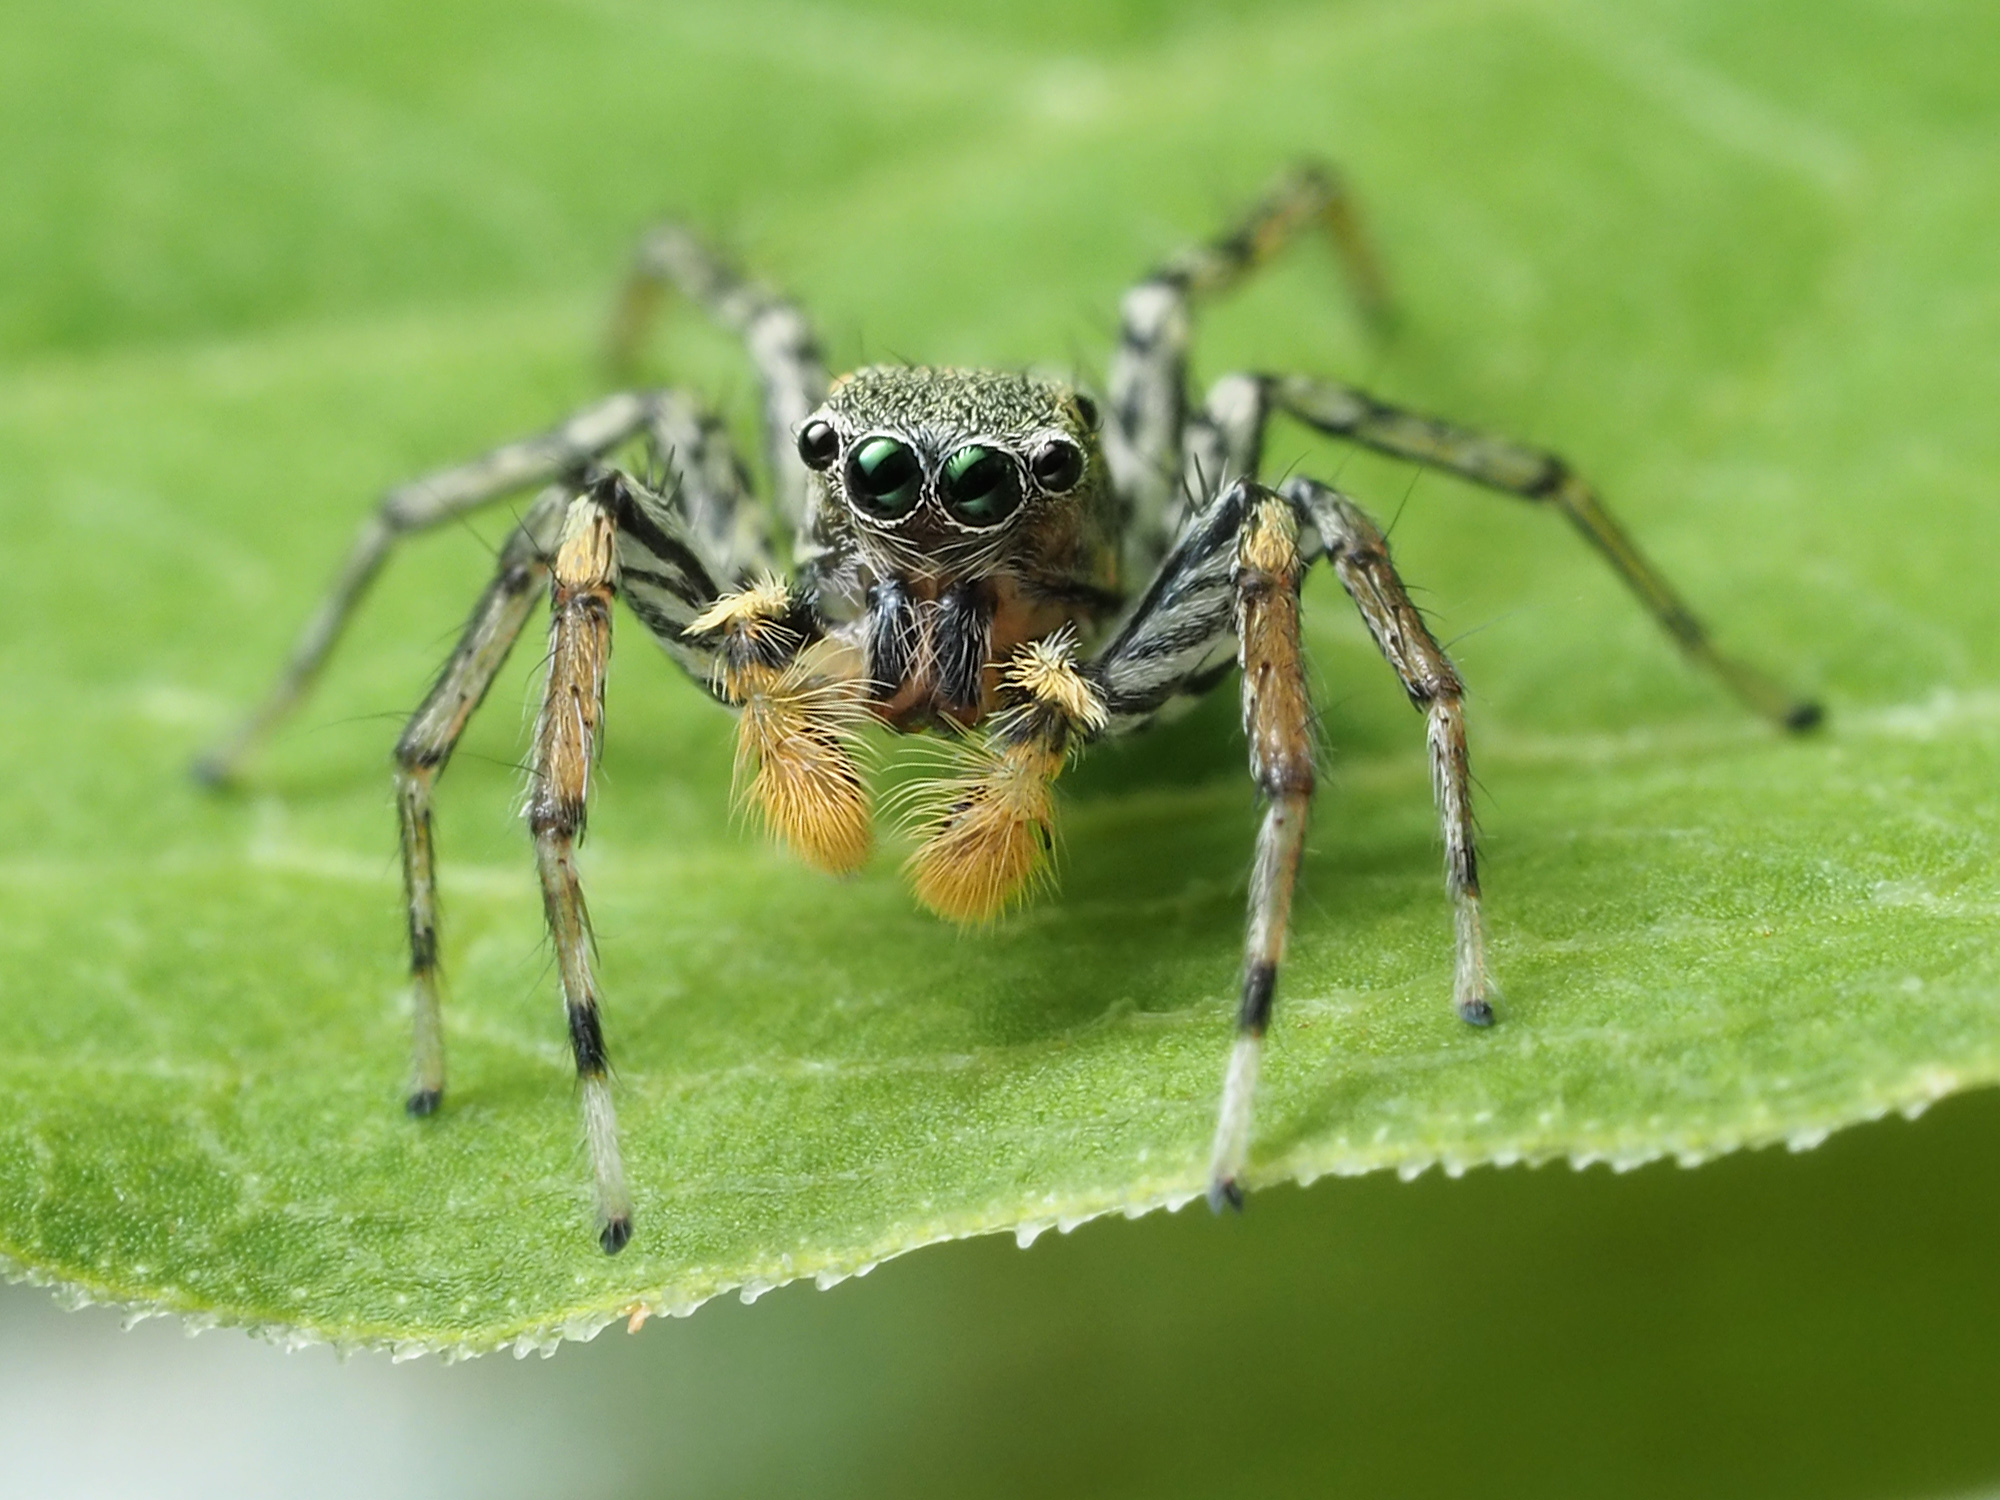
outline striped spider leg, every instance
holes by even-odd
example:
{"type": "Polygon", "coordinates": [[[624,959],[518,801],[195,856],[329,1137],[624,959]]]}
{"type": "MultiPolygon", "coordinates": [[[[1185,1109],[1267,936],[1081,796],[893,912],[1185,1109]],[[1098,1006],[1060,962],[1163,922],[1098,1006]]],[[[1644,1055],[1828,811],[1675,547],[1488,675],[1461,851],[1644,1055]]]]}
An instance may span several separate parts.
{"type": "Polygon", "coordinates": [[[261,704],[219,745],[201,757],[192,769],[199,780],[216,787],[234,783],[279,725],[304,701],[347,625],[400,539],[453,522],[512,494],[554,482],[628,442],[648,424],[649,402],[642,394],[622,393],[602,399],[546,434],[496,449],[478,460],[398,486],[387,493],[361,527],[334,584],[298,636],[282,673],[261,704]]]}
{"type": "Polygon", "coordinates": [[[743,742],[758,761],[756,788],[768,809],[807,809],[786,831],[809,858],[829,868],[849,868],[867,853],[868,806],[861,779],[847,750],[842,705],[859,704],[858,681],[825,676],[817,622],[793,608],[786,588],[771,581],[720,594],[672,506],[613,469],[598,474],[569,502],[553,562],[549,667],[535,738],[527,812],[580,1087],[585,1136],[595,1184],[599,1240],[607,1254],[622,1250],[632,1235],[632,1217],[609,1086],[589,920],[574,855],[586,827],[590,772],[600,750],[614,595],[622,591],[635,612],[677,660],[743,713],[743,742]]]}
{"type": "MultiPolygon", "coordinates": [[[[614,1253],[629,1241],[632,1220],[617,1139],[583,897],[573,857],[584,830],[590,767],[599,751],[612,596],[618,593],[674,660],[716,697],[745,711],[744,753],[775,825],[818,864],[850,869],[866,851],[866,799],[846,751],[844,702],[854,693],[821,675],[820,628],[776,583],[768,513],[754,501],[743,466],[717,419],[697,399],[673,390],[610,395],[550,431],[389,491],[363,526],[332,589],[303,629],[279,679],[258,709],[194,768],[208,785],[228,785],[309,692],[352,615],[400,538],[451,522],[527,488],[542,490],[501,548],[498,567],[454,651],[396,747],[398,807],[407,900],[413,1018],[412,1116],[436,1112],[445,1086],[432,803],[436,781],[541,596],[552,597],[549,669],[526,804],[578,1075],[603,1248],[614,1253]],[[665,497],[601,462],[636,439],[672,482],[665,497]]],[[[809,328],[790,304],[743,281],[691,241],[667,270],[718,319],[744,332],[774,419],[817,399],[826,382],[809,328]]],[[[802,469],[788,451],[782,484],[797,492],[802,469]]]]}
{"type": "Polygon", "coordinates": [[[1316,740],[1301,643],[1300,585],[1307,567],[1321,554],[1330,562],[1414,705],[1427,714],[1432,777],[1446,852],[1447,886],[1457,913],[1456,1007],[1465,1020],[1487,1025],[1493,1016],[1480,910],[1461,682],[1400,583],[1379,530],[1351,500],[1314,481],[1294,478],[1276,492],[1244,478],[1188,521],[1136,613],[1086,672],[1103,706],[1103,732],[1116,735],[1141,728],[1180,699],[1202,694],[1234,657],[1241,669],[1243,717],[1252,778],[1266,803],[1251,875],[1249,920],[1235,1044],[1227,1067],[1211,1159],[1209,1201],[1239,1205],[1263,1037],[1270,1021],[1316,773],[1316,740]]]}
{"type": "Polygon", "coordinates": [[[671,451],[676,491],[661,496],[617,469],[596,468],[543,491],[503,547],[496,575],[478,602],[457,647],[396,748],[397,786],[408,907],[414,1017],[414,1085],[406,1105],[415,1116],[435,1113],[444,1091],[432,805],[435,784],[543,591],[551,605],[547,677],[535,732],[525,807],[579,1084],[601,1245],[613,1254],[629,1241],[633,1222],[617,1136],[588,916],[574,854],[586,830],[591,770],[601,749],[613,598],[619,596],[681,667],[746,718],[744,742],[763,757],[756,788],[769,804],[785,806],[785,778],[812,815],[782,830],[823,866],[852,867],[858,820],[865,855],[867,811],[860,778],[846,752],[840,705],[860,690],[825,675],[818,623],[791,606],[785,589],[768,576],[725,594],[713,577],[744,576],[764,559],[760,548],[739,556],[712,544],[740,536],[731,515],[745,498],[719,433],[684,397],[663,393],[650,399],[654,432],[680,440],[671,451]],[[838,817],[840,787],[847,790],[845,821],[838,817]]]}
{"type": "Polygon", "coordinates": [[[1705,626],[1602,502],[1595,489],[1556,454],[1399,407],[1347,384],[1304,375],[1232,375],[1215,384],[1203,405],[1190,410],[1186,394],[1193,310],[1199,302],[1239,284],[1304,227],[1330,227],[1362,311],[1378,329],[1389,323],[1387,292],[1354,208],[1331,169],[1309,165],[1295,169],[1229,234],[1179,253],[1126,294],[1121,309],[1120,341],[1111,366],[1112,420],[1105,436],[1106,455],[1138,510],[1130,556],[1144,567],[1156,560],[1179,518],[1240,476],[1256,474],[1269,418],[1281,412],[1323,433],[1448,472],[1489,488],[1554,507],[1605,558],[1680,649],[1760,715],[1787,729],[1806,730],[1820,722],[1821,706],[1787,691],[1764,673],[1719,651],[1705,626]]]}
{"type": "Polygon", "coordinates": [[[1307,567],[1321,554],[1331,563],[1415,706],[1427,714],[1433,781],[1447,856],[1447,886],[1457,912],[1456,1004],[1465,1019],[1484,1025],[1492,1016],[1477,874],[1460,679],[1406,594],[1379,530],[1351,500],[1312,480],[1293,479],[1278,492],[1244,479],[1188,519],[1141,601],[1105,649],[1085,662],[1070,631],[1018,647],[999,672],[1004,706],[960,777],[929,785],[918,795],[917,821],[923,840],[910,863],[917,895],[935,911],[960,921],[980,921],[1003,909],[1045,864],[1053,818],[1052,785],[1070,753],[1095,740],[1131,733],[1212,686],[1239,664],[1251,776],[1267,804],[1256,845],[1236,1043],[1227,1069],[1211,1163],[1210,1202],[1239,1205],[1262,1040],[1270,1020],[1316,774],[1316,739],[1301,642],[1300,585],[1307,567]]]}
{"type": "Polygon", "coordinates": [[[1110,377],[1111,407],[1103,448],[1133,513],[1126,555],[1139,573],[1179,534],[1138,608],[1087,675],[1101,689],[1106,733],[1122,733],[1216,684],[1236,655],[1244,674],[1244,718],[1254,776],[1268,803],[1252,880],[1250,928],[1237,1042],[1227,1071],[1211,1164],[1211,1203],[1239,1202],[1261,1036],[1268,1022],[1312,783],[1309,707],[1297,662],[1297,577],[1312,559],[1298,537],[1316,538],[1415,705],[1424,711],[1456,922],[1455,1009],[1471,1024],[1494,1020],[1479,901],[1460,681],[1394,573],[1380,532],[1354,502],[1311,480],[1290,480],[1276,495],[1255,485],[1270,416],[1280,412],[1319,430],[1557,508],[1608,561],[1680,648],[1757,712],[1787,729],[1804,730],[1820,721],[1820,707],[1718,650],[1697,617],[1573,469],[1555,455],[1398,408],[1348,385],[1301,376],[1231,375],[1191,410],[1186,387],[1195,306],[1238,284],[1305,227],[1329,228],[1364,316],[1379,329],[1389,323],[1386,287],[1353,206],[1332,172],[1310,165],[1293,170],[1228,234],[1178,253],[1125,295],[1110,377]]]}
{"type": "Polygon", "coordinates": [[[793,448],[794,436],[825,394],[829,381],[817,336],[806,316],[791,300],[738,272],[685,224],[667,220],[644,234],[613,318],[608,343],[608,361],[615,375],[627,379],[665,290],[671,287],[704,309],[712,319],[739,335],[757,372],[763,395],[763,431],[778,520],[792,533],[805,525],[811,489],[810,477],[793,448]]]}
{"type": "Polygon", "coordinates": [[[1354,303],[1371,331],[1384,335],[1394,323],[1390,292],[1361,218],[1341,175],[1325,163],[1303,162],[1284,174],[1238,224],[1216,240],[1186,247],[1129,290],[1121,301],[1119,341],[1109,368],[1110,419],[1103,432],[1104,453],[1131,514],[1126,553],[1128,575],[1136,579],[1149,576],[1173,543],[1186,512],[1219,492],[1226,480],[1215,468],[1201,469],[1207,416],[1188,409],[1188,360],[1194,305],[1232,290],[1304,231],[1325,231],[1341,261],[1354,303]]]}

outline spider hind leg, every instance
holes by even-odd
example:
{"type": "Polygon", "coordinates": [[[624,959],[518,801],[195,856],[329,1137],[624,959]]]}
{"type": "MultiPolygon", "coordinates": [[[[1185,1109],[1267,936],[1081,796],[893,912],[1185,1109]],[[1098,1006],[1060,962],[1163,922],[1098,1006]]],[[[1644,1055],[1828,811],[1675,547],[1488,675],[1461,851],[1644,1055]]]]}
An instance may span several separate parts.
{"type": "Polygon", "coordinates": [[[1719,680],[1741,703],[1781,728],[1796,732],[1814,729],[1825,716],[1819,702],[1793,692],[1757,668],[1719,650],[1701,619],[1642,551],[1591,486],[1559,455],[1388,404],[1354,387],[1326,379],[1284,375],[1263,382],[1269,405],[1330,436],[1350,440],[1385,454],[1436,467],[1482,486],[1550,507],[1560,513],[1607,562],[1685,656],[1719,680]]]}
{"type": "Polygon", "coordinates": [[[495,575],[475,607],[456,648],[395,749],[397,800],[407,905],[413,1015],[413,1079],[406,1106],[411,1115],[428,1116],[440,1108],[445,1084],[444,1045],[438,983],[438,954],[433,803],[436,785],[468,723],[490,689],[549,579],[549,559],[568,500],[568,490],[557,486],[542,494],[504,545],[495,575]]]}

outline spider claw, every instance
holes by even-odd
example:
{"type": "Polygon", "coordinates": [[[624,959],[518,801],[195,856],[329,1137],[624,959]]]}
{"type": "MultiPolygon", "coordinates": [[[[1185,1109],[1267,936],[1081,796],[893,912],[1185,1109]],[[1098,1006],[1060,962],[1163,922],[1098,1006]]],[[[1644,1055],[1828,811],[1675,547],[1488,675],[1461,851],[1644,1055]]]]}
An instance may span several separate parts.
{"type": "Polygon", "coordinates": [[[1482,995],[1458,1004],[1456,1008],[1461,1019],[1471,1025],[1484,1028],[1493,1025],[1496,1019],[1496,1014],[1489,999],[1482,995]]]}
{"type": "Polygon", "coordinates": [[[211,791],[223,791],[232,788],[236,782],[236,769],[230,758],[221,752],[209,752],[198,757],[189,764],[188,773],[197,784],[211,791]]]}
{"type": "Polygon", "coordinates": [[[620,1214],[608,1219],[601,1228],[599,1238],[602,1249],[608,1255],[616,1255],[630,1243],[633,1231],[630,1215],[620,1214]]]}
{"type": "Polygon", "coordinates": [[[409,1095],[405,1102],[406,1111],[413,1117],[424,1118],[432,1115],[441,1107],[442,1088],[420,1088],[409,1095]]]}
{"type": "Polygon", "coordinates": [[[1822,725],[1826,717],[1823,705],[1813,700],[1801,700],[1787,711],[1782,721],[1783,727],[1790,731],[1801,733],[1815,729],[1822,725]]]}
{"type": "Polygon", "coordinates": [[[1242,1212],[1245,1205],[1245,1194],[1240,1184],[1234,1176],[1214,1179],[1207,1191],[1207,1201],[1212,1212],[1220,1216],[1226,1209],[1242,1212]]]}

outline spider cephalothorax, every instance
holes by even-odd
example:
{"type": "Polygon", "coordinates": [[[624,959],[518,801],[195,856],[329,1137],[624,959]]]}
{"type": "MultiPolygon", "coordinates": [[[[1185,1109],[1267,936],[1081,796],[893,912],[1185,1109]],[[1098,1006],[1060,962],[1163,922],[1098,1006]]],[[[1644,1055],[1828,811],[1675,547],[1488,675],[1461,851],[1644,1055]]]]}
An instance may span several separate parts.
{"type": "Polygon", "coordinates": [[[1304,226],[1330,231],[1364,311],[1379,320],[1387,301],[1350,204],[1328,171],[1296,169],[1231,234],[1180,253],[1126,294],[1101,431],[1095,403],[1066,383],[991,371],[876,365],[829,382],[809,325],[792,303],[739,275],[682,226],[664,225],[645,239],[617,329],[628,354],[660,286],[674,285],[743,334],[762,381],[775,519],[789,535],[793,576],[720,424],[695,398],[673,389],[612,395],[546,434],[390,492],[364,527],[346,567],[263,708],[199,769],[222,781],[300,698],[397,537],[539,486],[455,652],[396,748],[415,1023],[413,1115],[433,1114],[444,1096],[431,813],[434,783],[540,596],[551,599],[550,653],[526,807],[578,1076],[603,1249],[619,1251],[633,1232],[576,858],[601,731],[613,599],[619,597],[673,659],[738,715],[738,782],[780,836],[814,865],[845,872],[869,858],[875,814],[854,741],[870,720],[897,731],[942,730],[956,749],[957,771],[917,788],[909,871],[917,897],[945,917],[974,924],[998,914],[1046,871],[1057,776],[1083,744],[1139,728],[1239,669],[1251,775],[1267,804],[1257,842],[1237,1025],[1207,1169],[1212,1203],[1240,1202],[1261,1044],[1271,1013],[1316,766],[1300,636],[1300,579],[1316,560],[1331,566],[1426,722],[1455,925],[1454,1004],[1468,1022],[1492,1021],[1459,679],[1395,575],[1383,536],[1354,501],[1302,475],[1270,488],[1257,481],[1266,426],[1274,415],[1555,508],[1601,551],[1680,646],[1763,714],[1799,729],[1819,712],[1713,648],[1704,629],[1571,469],[1554,455],[1393,407],[1346,384],[1297,375],[1233,374],[1193,400],[1186,368],[1192,307],[1233,285],[1304,226]],[[613,461],[635,443],[666,481],[656,488],[613,461]]]}
{"type": "Polygon", "coordinates": [[[995,706],[999,663],[1015,648],[1070,626],[1089,630],[1119,605],[1116,500],[1097,442],[1095,404],[1065,384],[988,371],[876,366],[841,377],[798,432],[799,458],[813,475],[799,564],[803,587],[823,616],[840,622],[864,656],[874,714],[898,730],[943,721],[970,728],[995,706]]]}

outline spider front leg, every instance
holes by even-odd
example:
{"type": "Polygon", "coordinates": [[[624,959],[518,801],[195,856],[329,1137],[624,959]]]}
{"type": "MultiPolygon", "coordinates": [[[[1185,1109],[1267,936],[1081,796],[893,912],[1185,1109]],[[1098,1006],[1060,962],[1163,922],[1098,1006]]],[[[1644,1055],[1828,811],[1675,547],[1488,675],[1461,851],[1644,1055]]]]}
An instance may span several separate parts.
{"type": "Polygon", "coordinates": [[[1297,521],[1289,504],[1259,486],[1239,488],[1243,510],[1235,580],[1235,613],[1242,671],[1242,704],[1251,775],[1266,803],[1252,871],[1243,981],[1237,1020],[1238,1035],[1227,1068],[1211,1157],[1210,1206],[1241,1205],[1240,1179],[1250,1136],[1256,1079],[1288,933],[1290,909],[1316,777],[1313,717],[1303,664],[1299,589],[1305,568],[1297,521]]]}
{"type": "Polygon", "coordinates": [[[1460,680],[1420,617],[1392,566],[1382,534],[1357,506],[1336,492],[1303,479],[1290,481],[1281,495],[1251,485],[1238,554],[1236,621],[1243,675],[1243,706],[1252,775],[1268,802],[1252,874],[1248,939],[1236,1041],[1227,1070],[1211,1159],[1210,1205],[1241,1204],[1240,1176],[1247,1156],[1262,1040],[1270,1018],[1314,779],[1312,717],[1302,658],[1298,589],[1308,560],[1300,549],[1300,515],[1311,518],[1333,566],[1415,706],[1426,713],[1433,786],[1444,836],[1447,887],[1456,908],[1454,1005],[1462,1019],[1481,1026],[1493,1020],[1480,910],[1460,680]]]}
{"type": "Polygon", "coordinates": [[[632,1217],[608,1080],[608,1057],[602,1031],[589,922],[574,854],[585,832],[591,771],[601,748],[605,679],[611,642],[611,607],[617,581],[617,514],[626,483],[613,473],[569,501],[554,562],[548,675],[535,740],[527,814],[581,1093],[585,1136],[594,1179],[600,1244],[607,1253],[618,1253],[632,1237],[632,1217]]]}

